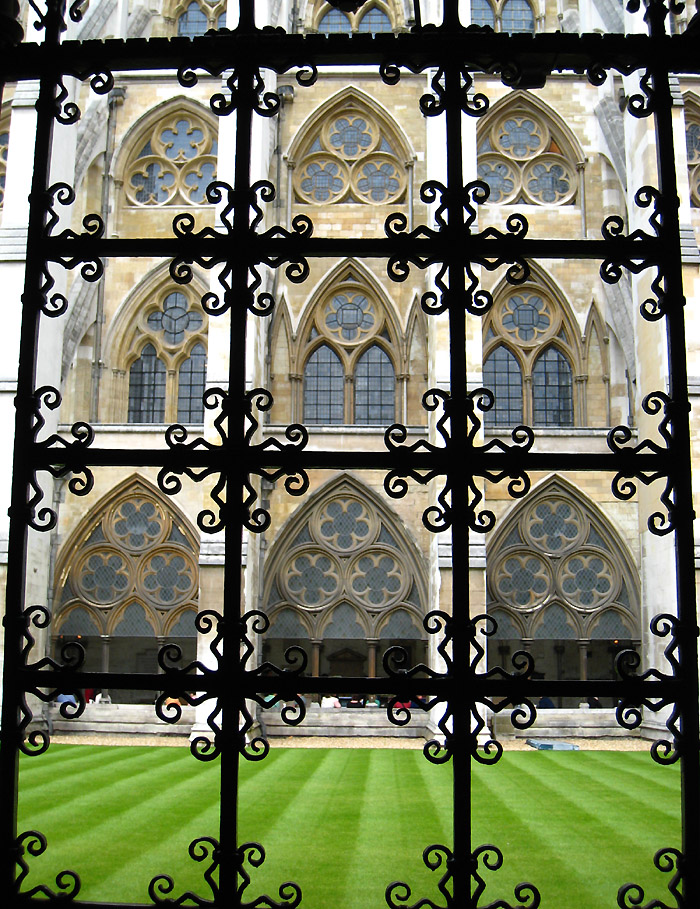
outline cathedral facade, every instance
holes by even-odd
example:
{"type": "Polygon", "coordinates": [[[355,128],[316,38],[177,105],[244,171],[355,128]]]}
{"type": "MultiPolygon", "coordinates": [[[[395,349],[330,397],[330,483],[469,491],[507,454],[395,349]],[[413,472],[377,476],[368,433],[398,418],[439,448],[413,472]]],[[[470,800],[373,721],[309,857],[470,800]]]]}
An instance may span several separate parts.
{"type": "MultiPolygon", "coordinates": [[[[265,89],[280,100],[273,116],[255,118],[252,136],[253,181],[260,181],[262,227],[292,231],[311,220],[314,238],[357,240],[358,255],[309,258],[306,267],[261,267],[251,290],[249,329],[244,340],[246,383],[257,405],[249,424],[259,443],[293,437],[288,427],[303,423],[311,452],[346,451],[350,467],[340,472],[318,460],[301,495],[272,472],[253,481],[249,492],[270,520],[254,512],[243,540],[240,582],[246,610],[261,610],[269,626],[255,639],[256,661],[282,665],[303,649],[312,676],[377,678],[386,673],[386,653],[434,668],[443,660],[429,632],[430,612],[453,610],[452,534],[440,528],[440,486],[430,479],[397,491],[363,453],[383,451],[392,438],[417,446],[440,441],[440,394],[450,386],[451,336],[438,300],[444,276],[435,264],[406,268],[362,254],[361,241],[441,223],[436,184],[446,181],[445,126],[427,110],[438,73],[402,72],[399,88],[368,65],[323,67],[313,85],[294,73],[265,73],[265,89]]],[[[468,551],[471,613],[490,617],[484,641],[488,666],[511,667],[518,651],[531,652],[540,679],[612,680],[619,652],[637,650],[644,668],[663,664],[663,643],[648,627],[676,596],[672,541],[650,531],[664,486],[654,482],[618,496],[608,477],[559,466],[572,453],[606,453],[612,444],[663,438],[653,394],[667,391],[668,371],[663,327],[642,313],[653,289],[647,272],[612,275],[595,259],[543,259],[515,276],[502,264],[483,261],[475,271],[477,312],[467,316],[468,390],[480,401],[477,431],[485,443],[511,440],[518,426],[534,428],[534,451],[551,455],[552,469],[533,472],[523,495],[491,477],[475,491],[484,501],[483,532],[472,533],[468,551]]],[[[87,671],[157,672],[160,648],[175,643],[186,662],[210,658],[197,614],[221,611],[225,577],[224,530],[216,519],[216,477],[172,478],[156,467],[104,466],[85,495],[76,495],[71,476],[42,477],[44,497],[57,516],[48,533],[31,533],[27,601],[46,604],[52,616],[37,645],[53,657],[70,641],[81,641],[87,671]]],[[[55,386],[62,397],[44,414],[48,428],[70,441],[75,424],[90,423],[98,444],[121,450],[166,448],[170,437],[215,444],[223,429],[217,417],[233,354],[225,272],[207,262],[189,263],[187,277],[154,251],[106,262],[105,277],[93,284],[71,269],[55,270],[55,317],[41,322],[38,386],[55,386]]],[[[638,75],[611,75],[604,81],[556,71],[542,87],[510,87],[497,75],[480,74],[463,90],[489,104],[462,121],[463,175],[475,187],[478,230],[502,230],[524,216],[532,239],[597,239],[605,221],[627,232],[649,229],[649,208],[636,190],[657,180],[653,123],[631,114],[640,91],[638,75]]],[[[227,212],[209,184],[235,180],[234,124],[214,103],[227,74],[199,74],[197,81],[145,70],[118,74],[109,93],[96,94],[76,77],[65,86],[83,113],[78,123],[56,123],[51,180],[73,186],[76,200],[59,213],[62,227],[77,229],[89,213],[101,215],[107,238],[128,240],[217,227],[227,212]]],[[[11,425],[35,115],[36,85],[6,86],[0,121],[0,261],[8,311],[0,399],[6,427],[11,425]]],[[[689,348],[690,393],[700,395],[693,302],[700,285],[700,79],[674,80],[673,111],[689,348]]],[[[205,0],[151,3],[96,0],[69,38],[190,38],[236,25],[237,9],[205,0]]],[[[461,5],[462,22],[511,34],[615,32],[643,28],[613,0],[472,0],[461,5]]],[[[403,33],[415,26],[416,9],[400,0],[371,0],[352,13],[321,3],[276,1],[258,7],[262,24],[300,33],[403,33]]],[[[147,692],[126,689],[102,693],[115,705],[147,703],[147,692]]],[[[423,24],[440,16],[430,0],[421,8],[423,24]]],[[[560,696],[555,707],[578,708],[580,698],[560,696]]],[[[10,432],[0,444],[9,477],[10,432]]],[[[671,26],[682,33],[691,14],[680,13],[671,26]]],[[[5,522],[10,484],[4,484],[0,521],[5,522]]]]}

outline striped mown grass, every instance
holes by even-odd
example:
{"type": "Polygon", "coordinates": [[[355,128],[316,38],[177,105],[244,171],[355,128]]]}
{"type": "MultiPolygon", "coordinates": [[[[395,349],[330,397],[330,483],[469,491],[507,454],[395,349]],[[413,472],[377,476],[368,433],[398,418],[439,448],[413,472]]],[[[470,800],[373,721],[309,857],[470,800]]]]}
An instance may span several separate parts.
{"type": "MultiPolygon", "coordinates": [[[[423,867],[421,855],[425,845],[451,842],[451,767],[428,764],[420,751],[402,750],[279,748],[259,764],[242,763],[239,816],[241,839],[262,842],[267,854],[264,866],[251,870],[250,899],[264,891],[275,898],[279,885],[290,878],[300,884],[307,909],[369,909],[384,906],[384,887],[393,880],[406,880],[414,890],[409,904],[427,895],[441,905],[436,876],[423,867]]],[[[486,874],[485,904],[500,897],[514,904],[513,886],[526,879],[540,887],[543,909],[599,909],[616,906],[617,886],[632,880],[645,886],[646,899],[667,897],[666,877],[653,868],[652,858],[658,847],[679,846],[678,769],[658,767],[645,752],[510,752],[494,767],[474,766],[473,843],[496,843],[505,855],[502,870],[486,874]]],[[[78,871],[83,882],[81,897],[95,900],[147,902],[147,882],[158,873],[174,877],[176,897],[186,888],[210,897],[202,881],[203,867],[188,859],[187,845],[198,836],[218,836],[219,764],[198,763],[184,748],[58,746],[54,745],[45,756],[21,760],[20,830],[37,829],[46,835],[49,845],[45,855],[30,859],[31,873],[25,886],[51,882],[64,867],[78,871]]],[[[458,812],[468,818],[467,806],[457,806],[458,812]]]]}

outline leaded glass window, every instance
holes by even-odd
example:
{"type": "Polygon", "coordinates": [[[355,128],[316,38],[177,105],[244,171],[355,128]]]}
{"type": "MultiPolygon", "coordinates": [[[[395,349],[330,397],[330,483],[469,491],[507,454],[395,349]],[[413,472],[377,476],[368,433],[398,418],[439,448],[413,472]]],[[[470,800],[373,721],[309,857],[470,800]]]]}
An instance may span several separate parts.
{"type": "MultiPolygon", "coordinates": [[[[398,139],[389,132],[369,110],[360,109],[360,105],[349,103],[339,105],[320,127],[313,130],[303,143],[300,163],[294,167],[294,184],[297,200],[302,203],[321,204],[332,202],[345,202],[379,204],[395,202],[401,199],[406,187],[405,168],[399,164],[400,148],[398,139]]],[[[366,19],[376,14],[383,18],[386,14],[376,8],[366,13],[366,19]]]]}
{"type": "Polygon", "coordinates": [[[0,207],[3,205],[4,198],[6,175],[6,169],[9,141],[9,131],[4,131],[0,130],[0,207]]]}
{"type": "Polygon", "coordinates": [[[396,386],[394,369],[388,354],[377,345],[373,345],[359,358],[355,372],[354,392],[355,396],[355,424],[370,424],[389,425],[395,421],[395,390],[396,386]]]}
{"type": "Polygon", "coordinates": [[[202,423],[204,418],[203,396],[205,388],[206,374],[206,352],[203,344],[196,344],[192,349],[189,357],[180,365],[178,384],[178,411],[177,418],[179,423],[202,423]]]}
{"type": "Polygon", "coordinates": [[[535,27],[535,21],[533,12],[531,7],[527,0],[506,0],[502,9],[502,31],[512,33],[534,33],[535,27]]]}
{"type": "Polygon", "coordinates": [[[486,425],[509,426],[520,425],[523,421],[523,391],[522,372],[514,355],[504,347],[500,345],[484,362],[483,371],[484,385],[493,391],[495,398],[495,405],[486,415],[486,425]]]}
{"type": "Polygon", "coordinates": [[[700,207],[700,118],[686,118],[686,136],[687,156],[689,171],[689,179],[691,198],[691,205],[695,207],[700,207]]]}
{"type": "Polygon", "coordinates": [[[495,29],[495,17],[494,10],[489,0],[472,0],[471,7],[471,18],[472,24],[483,26],[488,26],[495,29]]]}
{"type": "Polygon", "coordinates": [[[568,204],[575,200],[577,188],[576,164],[573,152],[538,111],[525,109],[525,105],[509,112],[487,118],[479,127],[477,172],[480,179],[487,183],[490,189],[489,202],[493,204],[520,203],[543,205],[568,204]]]}
{"type": "Polygon", "coordinates": [[[533,370],[533,421],[535,425],[554,426],[573,426],[573,382],[571,365],[562,352],[550,346],[536,361],[533,370]]]}
{"type": "Polygon", "coordinates": [[[217,141],[214,129],[203,118],[187,111],[160,120],[150,132],[140,139],[137,152],[127,165],[124,183],[127,199],[132,206],[152,206],[169,204],[186,205],[207,205],[206,189],[216,176],[217,141]]]}
{"type": "Polygon", "coordinates": [[[358,27],[359,32],[379,33],[392,31],[391,21],[388,15],[382,10],[375,7],[369,10],[360,20],[358,27]]]}
{"type": "Polygon", "coordinates": [[[187,297],[181,293],[175,292],[167,295],[164,299],[162,309],[150,314],[148,318],[148,326],[156,331],[162,331],[164,342],[170,345],[178,345],[183,342],[186,332],[198,331],[202,326],[202,315],[195,311],[189,310],[187,297]]]}
{"type": "Polygon", "coordinates": [[[338,9],[331,9],[324,15],[319,23],[318,31],[326,34],[335,33],[350,33],[352,29],[350,21],[347,15],[338,9]]]}
{"type": "Polygon", "coordinates": [[[187,7],[185,11],[179,16],[177,22],[178,32],[178,36],[192,38],[204,34],[208,27],[207,17],[201,9],[198,3],[193,0],[187,7]]]}
{"type": "Polygon", "coordinates": [[[154,346],[150,343],[145,345],[139,357],[130,367],[129,379],[128,422],[133,423],[159,423],[164,421],[165,413],[165,396],[166,374],[164,364],[158,357],[154,346]]]}
{"type": "Polygon", "coordinates": [[[345,376],[342,363],[337,355],[326,344],[315,350],[308,359],[304,372],[303,403],[304,422],[311,424],[342,424],[344,420],[344,394],[345,376]]]}

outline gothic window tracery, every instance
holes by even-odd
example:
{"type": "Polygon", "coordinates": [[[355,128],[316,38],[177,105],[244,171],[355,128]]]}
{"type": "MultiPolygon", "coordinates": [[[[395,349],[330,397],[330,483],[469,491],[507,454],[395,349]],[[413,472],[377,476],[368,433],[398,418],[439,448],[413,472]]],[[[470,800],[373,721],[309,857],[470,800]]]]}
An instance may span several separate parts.
{"type": "Polygon", "coordinates": [[[69,637],[80,637],[92,668],[103,667],[105,636],[119,639],[110,649],[113,670],[118,671],[120,662],[138,653],[152,661],[143,671],[156,671],[157,638],[167,637],[187,646],[193,659],[195,636],[194,618],[197,610],[199,580],[198,559],[195,538],[165,503],[140,481],[128,485],[93,512],[59,556],[55,602],[59,604],[54,619],[53,635],[59,641],[69,637]]]}
{"type": "Polygon", "coordinates": [[[392,354],[392,331],[388,319],[377,301],[350,271],[341,283],[320,301],[306,329],[306,345],[301,354],[304,363],[302,399],[304,424],[330,424],[388,425],[395,421],[396,401],[396,370],[392,354]]]}
{"type": "Polygon", "coordinates": [[[700,114],[693,112],[690,116],[686,115],[686,140],[691,202],[692,207],[700,207],[700,114]]]}
{"type": "Polygon", "coordinates": [[[204,34],[209,29],[219,29],[226,26],[226,3],[215,0],[190,0],[190,2],[179,8],[180,12],[176,12],[177,34],[180,37],[194,38],[204,34]]]}
{"type": "Polygon", "coordinates": [[[486,425],[511,427],[521,423],[554,427],[573,426],[575,422],[574,377],[580,371],[574,367],[578,360],[573,339],[573,329],[567,325],[560,308],[542,288],[526,285],[496,302],[485,324],[483,379],[486,387],[492,390],[495,396],[495,405],[485,416],[486,425]]]}
{"type": "MultiPolygon", "coordinates": [[[[361,640],[423,641],[422,617],[426,604],[423,579],[392,521],[350,483],[341,482],[336,489],[321,498],[303,514],[274,552],[265,568],[266,608],[271,616],[270,638],[287,642],[361,640]]],[[[336,654],[341,665],[344,658],[342,654],[336,654]]],[[[353,649],[355,658],[362,655],[353,649]]],[[[324,659],[332,659],[329,651],[324,659]]]]}
{"type": "Polygon", "coordinates": [[[2,118],[0,121],[0,208],[2,208],[4,200],[6,175],[7,158],[9,145],[9,118],[2,118]]]}
{"type": "MultiPolygon", "coordinates": [[[[586,650],[590,678],[603,677],[599,673],[612,671],[607,645],[638,641],[640,634],[639,601],[633,567],[619,540],[594,509],[565,484],[555,479],[519,508],[503,525],[499,538],[489,545],[487,557],[487,610],[496,620],[498,628],[491,645],[491,665],[501,662],[496,655],[507,641],[511,652],[523,646],[522,640],[549,642],[598,641],[601,647],[586,650]]],[[[577,678],[580,670],[579,654],[575,648],[568,653],[569,665],[564,671],[551,648],[540,648],[540,671],[558,673],[557,677],[577,678]]]]}
{"type": "Polygon", "coordinates": [[[472,24],[491,27],[495,30],[513,34],[518,33],[524,33],[535,34],[535,17],[533,9],[528,0],[472,0],[471,7],[471,18],[472,24]]]}
{"type": "Polygon", "coordinates": [[[320,33],[330,34],[360,32],[379,33],[393,32],[392,18],[387,7],[380,3],[376,3],[368,8],[364,6],[355,13],[342,11],[324,4],[318,15],[316,29],[320,33]]]}
{"type": "Polygon", "coordinates": [[[129,367],[127,421],[131,423],[176,422],[183,423],[201,423],[203,419],[203,399],[206,377],[206,318],[199,305],[189,293],[172,291],[160,293],[151,305],[142,308],[138,315],[131,348],[137,352],[129,367]]]}
{"type": "Polygon", "coordinates": [[[478,139],[478,159],[477,170],[479,178],[488,184],[490,189],[489,202],[493,204],[511,204],[556,205],[569,204],[575,201],[577,186],[576,168],[570,152],[543,117],[533,110],[516,107],[504,111],[481,130],[478,139]]]}
{"type": "Polygon", "coordinates": [[[339,202],[374,204],[387,204],[401,200],[406,190],[405,166],[400,163],[398,141],[390,132],[370,111],[349,102],[333,111],[307,138],[294,173],[294,186],[298,202],[317,205],[339,202]]]}
{"type": "Polygon", "coordinates": [[[140,138],[127,164],[124,182],[127,201],[131,206],[151,206],[174,205],[186,206],[208,204],[205,195],[207,187],[216,177],[217,138],[215,132],[205,120],[192,112],[178,111],[158,120],[154,127],[140,138]]]}

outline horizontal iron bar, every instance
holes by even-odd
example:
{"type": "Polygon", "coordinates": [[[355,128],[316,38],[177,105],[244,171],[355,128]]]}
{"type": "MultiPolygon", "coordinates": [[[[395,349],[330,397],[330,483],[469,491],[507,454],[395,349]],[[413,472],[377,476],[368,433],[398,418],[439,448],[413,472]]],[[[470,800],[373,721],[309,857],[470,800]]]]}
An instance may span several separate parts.
{"type": "Polygon", "coordinates": [[[513,61],[524,70],[583,73],[592,65],[628,71],[646,68],[650,62],[673,73],[700,73],[696,34],[690,31],[679,35],[651,38],[645,34],[571,34],[556,32],[535,35],[495,33],[483,29],[450,27],[449,33],[431,28],[397,35],[385,34],[325,35],[285,34],[282,30],[227,32],[190,39],[185,38],[117,39],[63,42],[58,48],[30,43],[4,49],[0,71],[5,81],[41,78],[44,73],[85,74],[115,70],[158,70],[202,67],[215,74],[251,63],[280,73],[313,61],[317,65],[401,63],[417,70],[457,63],[473,71],[495,72],[513,61]]]}
{"type": "MultiPolygon", "coordinates": [[[[280,259],[280,268],[291,258],[320,258],[344,256],[379,259],[419,257],[439,263],[456,252],[464,262],[497,259],[507,263],[516,258],[537,259],[588,259],[645,262],[649,268],[662,262],[664,251],[661,240],[651,236],[645,239],[553,239],[505,237],[486,239],[473,235],[470,240],[461,235],[451,249],[446,231],[431,238],[411,238],[407,236],[367,238],[344,237],[320,238],[295,236],[270,238],[252,234],[247,240],[246,259],[251,265],[260,264],[266,259],[280,259]]],[[[222,262],[232,259],[240,260],[239,240],[231,235],[223,234],[216,237],[200,238],[196,236],[152,238],[102,239],[86,236],[66,240],[60,236],[44,238],[41,242],[42,253],[48,260],[57,262],[61,259],[83,261],[88,259],[145,256],[172,258],[203,258],[222,262]]]]}
{"type": "Polygon", "coordinates": [[[647,473],[671,474],[677,462],[671,451],[657,453],[626,451],[620,452],[582,453],[523,452],[517,449],[508,452],[486,451],[479,447],[464,450],[440,449],[434,452],[400,450],[394,451],[327,451],[310,449],[279,451],[268,449],[263,451],[230,442],[225,446],[215,446],[213,450],[191,449],[153,449],[136,447],[125,449],[34,447],[28,454],[28,460],[36,470],[45,470],[52,466],[77,471],[84,467],[128,466],[155,466],[177,471],[187,467],[195,469],[211,468],[211,472],[249,473],[259,469],[362,469],[431,471],[440,474],[456,470],[466,477],[471,473],[478,476],[482,470],[520,472],[524,471],[551,470],[569,471],[580,470],[622,474],[632,476],[647,473]]]}
{"type": "MultiPolygon", "coordinates": [[[[253,673],[236,673],[239,687],[237,694],[245,697],[254,694],[362,694],[413,693],[462,700],[465,696],[465,678],[440,678],[360,677],[322,678],[307,676],[257,676],[253,673]]],[[[525,679],[521,677],[488,678],[479,674],[467,678],[469,699],[484,697],[532,698],[552,694],[565,697],[588,696],[641,699],[662,698],[676,699],[683,691],[680,680],[675,678],[641,680],[637,678],[614,680],[567,680],[525,679]]],[[[87,688],[120,689],[175,693],[186,691],[208,692],[213,696],[221,694],[232,695],[230,670],[199,675],[175,673],[116,673],[52,671],[20,669],[18,680],[24,690],[36,688],[68,691],[87,688]]]]}

